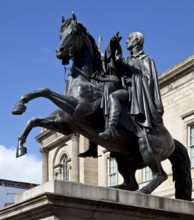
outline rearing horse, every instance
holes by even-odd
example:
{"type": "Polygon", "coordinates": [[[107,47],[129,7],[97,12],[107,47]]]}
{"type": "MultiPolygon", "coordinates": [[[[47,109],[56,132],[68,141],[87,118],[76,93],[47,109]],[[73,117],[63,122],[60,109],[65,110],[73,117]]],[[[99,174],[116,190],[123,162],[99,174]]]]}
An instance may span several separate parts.
{"type": "Polygon", "coordinates": [[[124,180],[123,184],[114,187],[129,190],[138,190],[138,185],[135,176],[136,170],[149,166],[153,174],[153,179],[139,191],[148,194],[157,188],[161,183],[167,179],[167,175],[163,169],[161,163],[164,159],[169,159],[172,165],[173,173],[173,177],[175,181],[175,197],[180,199],[191,200],[192,184],[190,170],[190,160],[186,148],[180,143],[172,138],[168,131],[164,126],[159,130],[152,131],[148,135],[148,140],[152,148],[152,152],[147,148],[139,149],[137,138],[131,129],[126,129],[126,122],[130,125],[131,122],[128,117],[124,108],[121,117],[126,120],[120,120],[117,128],[120,135],[114,139],[110,139],[106,140],[98,136],[99,132],[103,131],[104,127],[104,118],[102,109],[100,107],[103,91],[103,86],[98,80],[103,71],[102,66],[101,58],[94,40],[83,25],[78,21],[74,13],[71,19],[65,20],[63,16],[60,32],[61,46],[56,50],[57,58],[62,59],[62,64],[66,65],[72,58],[73,64],[70,73],[67,79],[65,94],[59,94],[48,89],[41,89],[22,95],[13,110],[12,114],[22,114],[26,109],[25,104],[31,100],[36,98],[43,97],[50,100],[60,108],[46,118],[35,118],[29,121],[26,127],[18,139],[17,157],[26,153],[26,149],[23,145],[26,141],[27,136],[33,127],[40,126],[66,135],[78,132],[90,140],[109,150],[116,159],[118,165],[118,169],[124,180]],[[155,160],[149,160],[150,152],[155,160]]]}

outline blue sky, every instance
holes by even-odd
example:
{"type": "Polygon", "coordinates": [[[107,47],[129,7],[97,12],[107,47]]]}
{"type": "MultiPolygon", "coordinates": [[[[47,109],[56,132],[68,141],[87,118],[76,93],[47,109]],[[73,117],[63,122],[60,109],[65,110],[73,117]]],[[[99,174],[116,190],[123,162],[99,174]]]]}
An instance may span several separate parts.
{"type": "MultiPolygon", "coordinates": [[[[137,1],[125,0],[116,1],[112,0],[97,1],[87,0],[25,0],[0,0],[0,26],[1,30],[0,39],[0,71],[1,75],[0,98],[0,144],[8,148],[16,147],[17,142],[17,138],[30,118],[35,117],[42,117],[46,116],[56,109],[55,105],[43,98],[34,100],[27,105],[27,110],[25,114],[21,116],[15,116],[11,115],[12,108],[22,94],[32,91],[38,88],[46,87],[63,94],[65,73],[60,61],[56,59],[55,50],[59,44],[59,30],[61,22],[61,16],[63,15],[67,18],[71,17],[72,10],[76,13],[79,21],[86,26],[93,37],[97,40],[100,34],[102,37],[102,52],[103,52],[111,36],[118,31],[123,38],[121,41],[125,57],[128,53],[125,48],[125,42],[129,33],[133,31],[139,31],[143,33],[145,37],[145,52],[155,59],[159,74],[163,72],[192,55],[194,52],[194,23],[194,0],[141,0],[137,1]]],[[[40,129],[34,129],[30,135],[26,145],[30,154],[40,157],[39,148],[39,144],[35,141],[34,136],[38,135],[40,129]]]]}

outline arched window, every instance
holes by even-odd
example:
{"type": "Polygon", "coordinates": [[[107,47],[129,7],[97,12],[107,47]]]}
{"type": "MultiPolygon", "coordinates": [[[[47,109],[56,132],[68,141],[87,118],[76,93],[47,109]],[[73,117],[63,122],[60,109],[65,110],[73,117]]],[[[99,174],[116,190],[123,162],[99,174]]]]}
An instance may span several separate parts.
{"type": "Polygon", "coordinates": [[[63,180],[65,181],[69,181],[69,171],[68,158],[66,154],[63,155],[62,164],[62,172],[63,180]]]}

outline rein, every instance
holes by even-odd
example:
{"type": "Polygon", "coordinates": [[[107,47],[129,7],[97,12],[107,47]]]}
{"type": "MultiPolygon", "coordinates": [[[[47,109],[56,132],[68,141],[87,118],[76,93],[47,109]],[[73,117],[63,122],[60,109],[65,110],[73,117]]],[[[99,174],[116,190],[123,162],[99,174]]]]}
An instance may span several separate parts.
{"type": "Polygon", "coordinates": [[[83,77],[89,81],[90,81],[91,78],[86,77],[86,73],[82,70],[75,66],[73,68],[77,70],[83,77]]]}
{"type": "MultiPolygon", "coordinates": [[[[89,81],[90,81],[91,78],[92,79],[96,81],[103,82],[119,82],[119,79],[107,76],[108,77],[100,77],[97,79],[93,79],[92,76],[89,80],[89,78],[87,78],[84,71],[75,66],[73,68],[77,70],[79,73],[80,71],[80,73],[83,77],[89,81]]],[[[96,73],[95,71],[94,74],[96,73]]]]}

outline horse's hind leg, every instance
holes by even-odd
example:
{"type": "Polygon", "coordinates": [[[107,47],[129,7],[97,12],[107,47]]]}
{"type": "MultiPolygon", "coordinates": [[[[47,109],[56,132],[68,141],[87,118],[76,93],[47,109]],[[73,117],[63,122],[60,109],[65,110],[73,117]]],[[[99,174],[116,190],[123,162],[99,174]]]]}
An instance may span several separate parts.
{"type": "Polygon", "coordinates": [[[112,156],[115,157],[117,164],[119,173],[122,175],[123,179],[124,180],[122,184],[115,186],[112,187],[115,188],[127,190],[134,191],[138,189],[139,187],[135,177],[135,173],[137,169],[135,167],[133,163],[133,161],[128,160],[125,156],[119,153],[112,153],[112,156]]]}
{"type": "Polygon", "coordinates": [[[143,138],[139,138],[139,147],[141,154],[143,158],[144,163],[151,169],[153,175],[153,179],[145,186],[141,189],[139,191],[144,193],[149,194],[153,191],[163,182],[167,179],[167,175],[163,169],[161,163],[161,162],[158,157],[153,151],[147,142],[143,138]]]}

